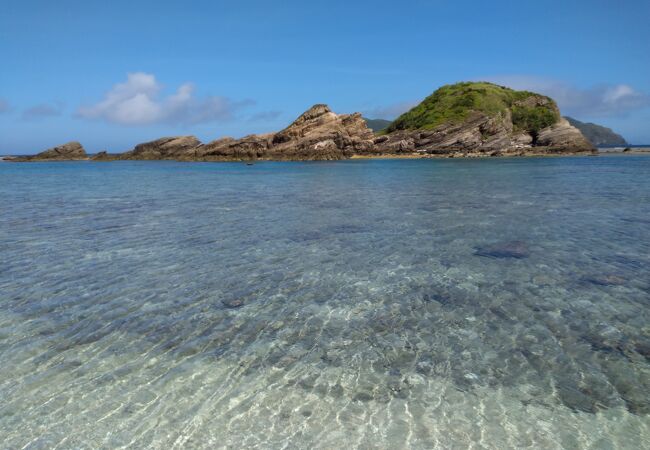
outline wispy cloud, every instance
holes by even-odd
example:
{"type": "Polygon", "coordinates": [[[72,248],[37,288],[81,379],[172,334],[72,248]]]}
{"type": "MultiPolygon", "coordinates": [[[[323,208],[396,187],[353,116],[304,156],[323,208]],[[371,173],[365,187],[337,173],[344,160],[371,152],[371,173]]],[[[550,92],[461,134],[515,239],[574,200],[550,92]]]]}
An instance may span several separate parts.
{"type": "Polygon", "coordinates": [[[154,75],[141,72],[128,74],[125,82],[116,84],[111,90],[106,93],[103,100],[92,106],[81,106],[76,113],[80,117],[92,119],[101,119],[114,123],[126,125],[139,125],[161,123],[195,124],[200,123],[231,120],[240,108],[252,105],[256,102],[249,100],[234,101],[227,97],[217,96],[196,97],[194,93],[195,89],[193,84],[187,83],[179,86],[175,93],[165,97],[161,95],[163,87],[156,79],[154,75]]]}
{"type": "Polygon", "coordinates": [[[63,103],[58,102],[54,104],[49,104],[45,103],[36,105],[26,109],[22,113],[22,120],[39,120],[62,115],[63,111],[63,103]]]}
{"type": "Polygon", "coordinates": [[[540,77],[515,75],[488,77],[487,80],[516,89],[524,89],[541,93],[549,96],[557,102],[563,114],[572,115],[580,117],[610,117],[625,116],[630,112],[644,108],[650,107],[650,95],[645,92],[641,92],[626,84],[604,84],[585,88],[581,88],[562,81],[540,77]]]}
{"type": "Polygon", "coordinates": [[[11,110],[12,109],[10,104],[5,100],[1,98],[0,99],[0,114],[2,114],[10,112],[11,110]]]}
{"type": "Polygon", "coordinates": [[[393,120],[403,113],[409,110],[418,104],[419,101],[412,100],[410,101],[404,101],[374,108],[363,111],[364,117],[371,119],[380,119],[393,120]]]}

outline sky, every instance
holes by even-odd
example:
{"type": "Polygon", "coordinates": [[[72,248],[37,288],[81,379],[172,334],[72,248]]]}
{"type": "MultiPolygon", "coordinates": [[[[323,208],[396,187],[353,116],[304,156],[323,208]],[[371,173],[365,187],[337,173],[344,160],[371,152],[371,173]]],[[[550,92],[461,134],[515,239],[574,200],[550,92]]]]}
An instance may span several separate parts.
{"type": "Polygon", "coordinates": [[[650,143],[650,0],[441,1],[268,1],[82,0],[0,0],[0,154],[34,153],[71,140],[79,140],[88,152],[129,150],[136,144],[165,136],[193,134],[205,142],[224,136],[237,137],[282,129],[313,104],[326,103],[337,113],[362,112],[366,117],[392,119],[445,84],[469,80],[485,80],[544,93],[556,99],[564,115],[609,126],[635,144],[650,143]]]}

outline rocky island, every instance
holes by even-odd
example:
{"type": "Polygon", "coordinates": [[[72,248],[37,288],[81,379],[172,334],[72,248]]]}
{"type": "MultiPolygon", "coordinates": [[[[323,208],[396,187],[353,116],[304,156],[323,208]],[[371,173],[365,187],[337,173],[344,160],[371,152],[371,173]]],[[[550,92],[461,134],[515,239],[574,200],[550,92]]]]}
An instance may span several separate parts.
{"type": "Polygon", "coordinates": [[[385,151],[398,152],[416,151],[424,153],[451,156],[483,156],[591,153],[596,149],[578,130],[562,118],[555,102],[549,97],[526,91],[518,91],[486,82],[465,82],[441,87],[417,106],[399,117],[375,139],[375,144],[385,151]]]}
{"type": "Polygon", "coordinates": [[[69,161],[88,160],[89,158],[82,145],[79,142],[73,141],[46,150],[35,155],[5,158],[5,160],[18,162],[37,161],[69,161]]]}
{"type": "Polygon", "coordinates": [[[132,160],[226,161],[257,160],[335,160],[362,157],[413,155],[427,157],[523,156],[534,155],[591,153],[596,150],[580,131],[563,118],[555,102],[549,97],[526,91],[518,91],[486,82],[464,82],[441,87],[421,103],[392,122],[387,128],[375,133],[367,125],[361,114],[336,114],[325,104],[314,105],[285,129],[275,133],[248,136],[238,139],[222,138],[203,144],[194,136],[167,137],[137,145],[132,150],[118,154],[99,153],[89,158],[79,143],[72,142],[32,156],[16,157],[11,161],[35,161],[90,160],[99,161],[132,160]]]}

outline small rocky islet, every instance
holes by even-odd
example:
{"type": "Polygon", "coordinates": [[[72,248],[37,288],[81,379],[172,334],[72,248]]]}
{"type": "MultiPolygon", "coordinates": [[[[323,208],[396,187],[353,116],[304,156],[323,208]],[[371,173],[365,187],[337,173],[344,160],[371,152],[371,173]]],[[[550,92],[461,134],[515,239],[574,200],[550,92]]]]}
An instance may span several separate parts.
{"type": "Polygon", "coordinates": [[[80,160],[104,161],[127,160],[228,161],[275,160],[337,160],[360,157],[413,155],[447,157],[516,156],[560,154],[589,154],[597,151],[589,140],[575,127],[562,117],[556,103],[549,97],[526,91],[517,91],[487,82],[465,82],[441,87],[421,103],[399,117],[385,129],[374,133],[360,113],[336,114],[325,104],[314,105],[286,128],[275,133],[249,135],[239,139],[225,137],[203,144],[194,136],[166,137],[137,145],[130,151],[113,155],[103,151],[91,156],[87,154],[79,142],[71,142],[31,156],[13,157],[10,161],[47,161],[80,160]]]}

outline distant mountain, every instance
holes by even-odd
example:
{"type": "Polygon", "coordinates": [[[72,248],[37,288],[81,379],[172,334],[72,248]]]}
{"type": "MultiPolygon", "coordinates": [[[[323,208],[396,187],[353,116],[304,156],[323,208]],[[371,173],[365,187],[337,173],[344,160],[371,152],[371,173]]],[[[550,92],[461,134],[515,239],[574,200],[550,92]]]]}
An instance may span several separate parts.
{"type": "Polygon", "coordinates": [[[626,140],[620,135],[609,128],[592,123],[585,123],[569,117],[565,117],[571,125],[579,129],[588,140],[595,146],[622,146],[627,145],[626,140]]]}
{"type": "Polygon", "coordinates": [[[363,118],[366,122],[367,127],[371,129],[373,132],[377,132],[382,130],[388,127],[392,122],[388,120],[380,119],[373,119],[363,118]]]}

